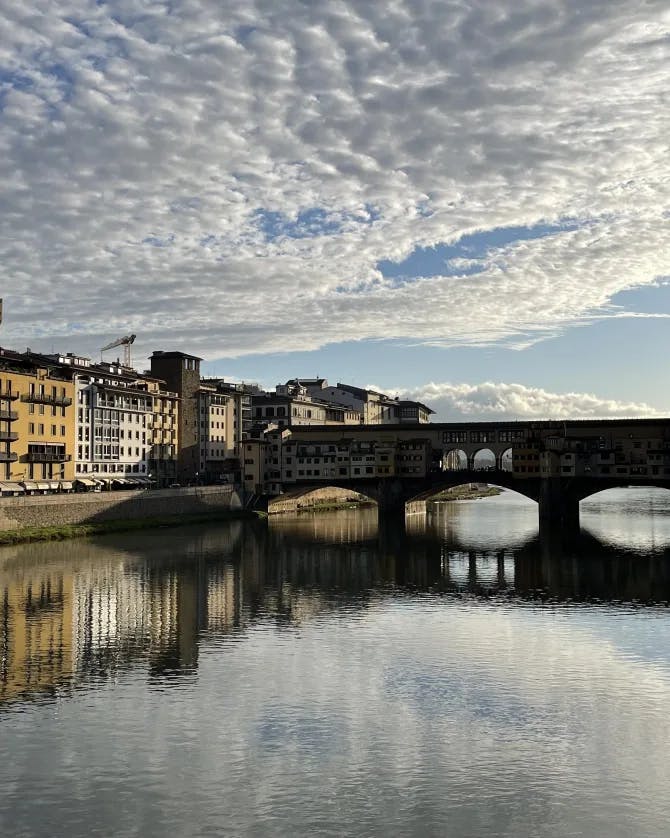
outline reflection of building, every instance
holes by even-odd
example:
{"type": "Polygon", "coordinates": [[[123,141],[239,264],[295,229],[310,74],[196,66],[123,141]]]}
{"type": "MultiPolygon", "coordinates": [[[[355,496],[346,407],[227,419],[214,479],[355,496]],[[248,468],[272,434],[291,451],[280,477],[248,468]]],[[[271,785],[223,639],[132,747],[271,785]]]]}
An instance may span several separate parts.
{"type": "Polygon", "coordinates": [[[18,571],[12,579],[0,580],[0,701],[15,699],[23,695],[52,689],[67,681],[73,674],[73,648],[72,575],[57,571],[18,571]]]}
{"type": "MultiPolygon", "coordinates": [[[[139,572],[116,561],[75,568],[64,562],[26,570],[0,571],[0,702],[28,696],[76,683],[91,674],[99,675],[120,670],[132,662],[145,661],[151,673],[190,671],[197,665],[199,633],[207,624],[208,602],[208,583],[201,566],[186,565],[178,569],[141,565],[139,572]]],[[[239,608],[239,585],[227,576],[210,587],[219,618],[222,602],[227,603],[225,621],[232,625],[234,612],[239,608]]]]}

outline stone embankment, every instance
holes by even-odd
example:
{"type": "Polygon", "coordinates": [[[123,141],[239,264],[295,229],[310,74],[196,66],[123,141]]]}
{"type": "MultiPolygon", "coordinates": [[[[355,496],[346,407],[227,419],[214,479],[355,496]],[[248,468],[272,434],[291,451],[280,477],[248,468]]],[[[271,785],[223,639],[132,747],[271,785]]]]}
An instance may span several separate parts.
{"type": "Polygon", "coordinates": [[[210,515],[214,518],[218,512],[227,513],[243,508],[238,494],[231,486],[205,486],[201,487],[158,490],[142,490],[0,498],[0,531],[13,532],[29,528],[65,527],[116,521],[138,521],[142,519],[164,519],[172,517],[210,515]]]}

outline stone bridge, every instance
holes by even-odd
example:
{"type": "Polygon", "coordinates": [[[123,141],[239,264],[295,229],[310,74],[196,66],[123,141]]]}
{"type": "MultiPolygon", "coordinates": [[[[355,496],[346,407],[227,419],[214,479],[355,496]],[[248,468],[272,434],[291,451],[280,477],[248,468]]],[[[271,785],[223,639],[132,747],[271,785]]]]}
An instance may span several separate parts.
{"type": "MultiPolygon", "coordinates": [[[[508,470],[491,469],[483,470],[464,470],[435,472],[420,478],[397,477],[381,478],[332,479],[327,482],[328,486],[365,495],[377,503],[381,517],[402,516],[407,513],[419,513],[427,511],[426,503],[434,496],[450,488],[469,483],[484,483],[514,491],[538,503],[540,526],[557,526],[573,532],[579,528],[579,501],[607,489],[634,486],[644,486],[670,489],[670,480],[646,477],[619,479],[615,477],[607,479],[600,477],[535,477],[520,479],[508,470]]],[[[306,482],[291,486],[292,491],[299,491],[305,494],[311,489],[323,489],[325,485],[306,482]]]]}

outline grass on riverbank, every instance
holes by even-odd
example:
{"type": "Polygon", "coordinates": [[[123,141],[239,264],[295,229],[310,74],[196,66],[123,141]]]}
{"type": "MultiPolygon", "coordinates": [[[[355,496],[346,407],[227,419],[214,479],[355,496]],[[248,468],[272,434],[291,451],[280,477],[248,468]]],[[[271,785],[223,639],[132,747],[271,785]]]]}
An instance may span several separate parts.
{"type": "Polygon", "coordinates": [[[499,487],[490,486],[485,489],[470,489],[467,485],[450,490],[446,490],[438,495],[431,497],[429,501],[441,501],[464,500],[476,499],[500,495],[502,491],[499,487]]]}
{"type": "Polygon", "coordinates": [[[351,500],[337,503],[330,502],[318,503],[311,505],[302,506],[293,510],[283,510],[280,512],[271,514],[293,514],[316,513],[328,511],[334,511],[346,509],[356,509],[363,507],[376,506],[375,502],[371,500],[359,501],[349,501],[351,500]]]}
{"type": "Polygon", "coordinates": [[[221,522],[238,519],[258,517],[255,513],[240,509],[241,510],[219,511],[210,513],[153,517],[140,519],[103,521],[94,523],[40,527],[26,527],[10,531],[0,531],[0,545],[8,545],[44,541],[57,541],[107,533],[126,532],[158,528],[170,528],[192,524],[221,522]]]}

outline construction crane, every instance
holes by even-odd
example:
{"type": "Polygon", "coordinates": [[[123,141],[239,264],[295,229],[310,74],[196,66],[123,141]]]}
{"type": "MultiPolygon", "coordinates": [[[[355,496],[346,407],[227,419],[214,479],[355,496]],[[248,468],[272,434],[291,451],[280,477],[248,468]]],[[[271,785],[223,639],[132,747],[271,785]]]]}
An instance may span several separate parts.
{"type": "Polygon", "coordinates": [[[130,334],[113,341],[101,348],[101,354],[106,351],[122,345],[124,348],[123,367],[132,368],[131,357],[131,346],[136,338],[135,334],[130,334]]]}

